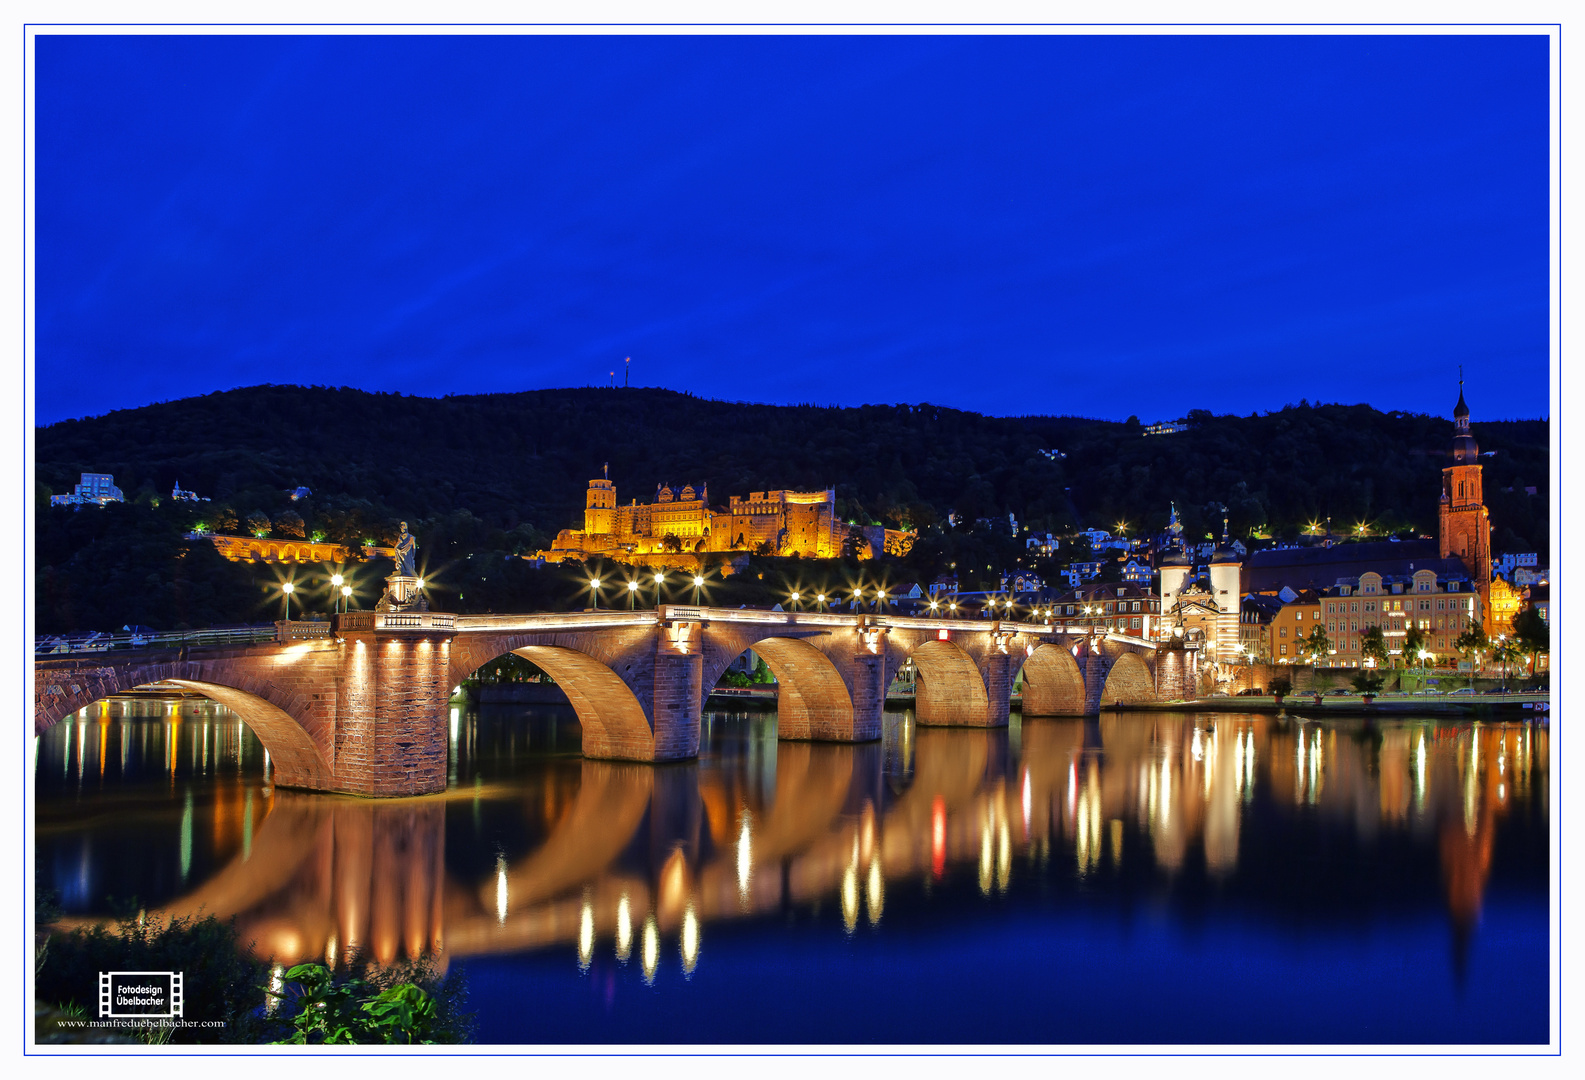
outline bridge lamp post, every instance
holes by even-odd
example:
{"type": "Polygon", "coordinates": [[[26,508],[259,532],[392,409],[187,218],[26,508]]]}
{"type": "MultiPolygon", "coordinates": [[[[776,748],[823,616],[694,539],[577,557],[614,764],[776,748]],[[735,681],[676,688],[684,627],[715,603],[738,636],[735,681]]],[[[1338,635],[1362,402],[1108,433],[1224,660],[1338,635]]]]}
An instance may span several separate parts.
{"type": "Polygon", "coordinates": [[[340,590],[342,607],[343,613],[349,609],[351,595],[353,590],[349,585],[343,585],[340,590]]]}
{"type": "Polygon", "coordinates": [[[636,609],[636,595],[639,589],[639,584],[637,580],[631,580],[627,583],[630,599],[630,610],[636,609]]]}
{"type": "Polygon", "coordinates": [[[948,608],[949,606],[949,613],[951,617],[956,617],[958,605],[954,599],[953,601],[949,601],[948,608]]]}
{"type": "Polygon", "coordinates": [[[800,599],[800,593],[795,591],[789,594],[789,605],[796,605],[800,599]]]}
{"type": "Polygon", "coordinates": [[[827,596],[823,592],[816,595],[816,599],[822,610],[824,610],[827,602],[827,596]]]}
{"type": "Polygon", "coordinates": [[[855,588],[853,591],[853,602],[855,610],[862,611],[863,592],[861,588],[855,588]]]}
{"type": "Polygon", "coordinates": [[[589,581],[591,591],[592,607],[598,611],[599,589],[601,582],[598,577],[590,576],[589,581]]]}
{"type": "Polygon", "coordinates": [[[340,611],[340,602],[338,594],[340,589],[343,584],[344,578],[339,572],[331,576],[330,582],[333,587],[332,598],[338,612],[340,611]]]}
{"type": "Polygon", "coordinates": [[[929,604],[929,609],[932,613],[936,613],[939,609],[940,605],[936,599],[932,598],[929,604]]]}
{"type": "Polygon", "coordinates": [[[661,595],[661,590],[664,579],[664,572],[656,572],[653,577],[656,592],[655,597],[656,608],[658,609],[660,605],[661,595]]]}
{"type": "Polygon", "coordinates": [[[882,609],[887,597],[886,591],[883,589],[879,589],[876,595],[877,611],[883,610],[882,609]]]}
{"type": "Polygon", "coordinates": [[[290,598],[294,590],[294,584],[289,581],[282,584],[283,604],[283,621],[289,621],[290,598]]]}
{"type": "Polygon", "coordinates": [[[700,601],[701,589],[705,582],[704,576],[696,573],[693,578],[694,592],[694,600],[696,607],[700,601]]]}

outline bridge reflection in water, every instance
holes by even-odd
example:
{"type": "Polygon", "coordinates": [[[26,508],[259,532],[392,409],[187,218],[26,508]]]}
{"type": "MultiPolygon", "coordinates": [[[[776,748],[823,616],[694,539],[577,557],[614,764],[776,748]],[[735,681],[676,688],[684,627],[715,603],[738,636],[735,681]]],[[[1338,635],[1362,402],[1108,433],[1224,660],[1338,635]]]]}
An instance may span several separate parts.
{"type": "Polygon", "coordinates": [[[889,714],[881,744],[777,743],[773,716],[708,717],[700,760],[659,766],[580,760],[565,717],[481,737],[477,715],[454,717],[450,789],[445,795],[379,802],[272,788],[259,747],[219,706],[112,700],[67,719],[37,749],[40,881],[60,888],[75,923],[94,920],[106,895],[166,893],[152,913],[236,915],[243,937],[280,964],[366,952],[382,963],[571,946],[585,967],[599,949],[640,965],[649,979],[669,953],[692,972],[713,925],[836,900],[846,930],[883,921],[889,887],[970,877],[985,895],[1005,891],[1020,874],[1047,874],[1062,861],[1080,878],[1148,859],[1153,873],[1282,876],[1287,869],[1259,865],[1287,840],[1253,840],[1241,834],[1314,817],[1370,841],[1393,833],[1433,853],[1459,952],[1477,920],[1489,876],[1498,824],[1515,804],[1546,815],[1547,727],[1396,722],[1372,728],[1237,715],[1142,714],[1024,721],[1008,729],[915,727],[909,714],[889,714]],[[109,809],[141,792],[139,810],[181,827],[147,830],[155,861],[174,870],[159,881],[116,869],[116,827],[81,823],[85,806],[109,809]],[[195,810],[193,790],[203,782],[213,786],[195,810]]]}

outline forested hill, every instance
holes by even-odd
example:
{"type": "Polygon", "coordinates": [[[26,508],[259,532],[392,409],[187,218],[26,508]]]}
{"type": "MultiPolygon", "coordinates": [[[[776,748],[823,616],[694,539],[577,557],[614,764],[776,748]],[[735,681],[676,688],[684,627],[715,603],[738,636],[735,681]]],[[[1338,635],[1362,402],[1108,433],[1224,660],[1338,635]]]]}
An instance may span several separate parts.
{"type": "MultiPolygon", "coordinates": [[[[1224,504],[1237,534],[1260,525],[1280,534],[1330,515],[1337,530],[1364,519],[1389,527],[1433,532],[1443,457],[1452,434],[1451,419],[1358,406],[1300,404],[1249,418],[1192,413],[1188,432],[1145,437],[1140,425],[1050,416],[994,418],[932,405],[843,408],[734,404],[656,389],[566,389],[436,399],[318,387],[258,386],[54,424],[36,431],[39,494],[68,492],[82,471],[110,472],[131,501],[167,496],[175,482],[241,514],[292,509],[330,534],[378,530],[397,517],[422,523],[465,509],[490,527],[535,540],[581,522],[584,488],[607,461],[621,500],[650,501],[658,484],[709,484],[713,503],[753,490],[836,488],[845,518],[929,526],[953,510],[970,521],[1016,514],[1021,524],[1054,531],[1126,520],[1133,529],[1162,527],[1175,500],[1192,535],[1218,530],[1224,504]],[[310,487],[313,498],[289,505],[286,491],[310,487]]],[[[1546,550],[1548,426],[1545,420],[1486,422],[1474,401],[1474,431],[1484,452],[1496,550],[1546,550]]]]}

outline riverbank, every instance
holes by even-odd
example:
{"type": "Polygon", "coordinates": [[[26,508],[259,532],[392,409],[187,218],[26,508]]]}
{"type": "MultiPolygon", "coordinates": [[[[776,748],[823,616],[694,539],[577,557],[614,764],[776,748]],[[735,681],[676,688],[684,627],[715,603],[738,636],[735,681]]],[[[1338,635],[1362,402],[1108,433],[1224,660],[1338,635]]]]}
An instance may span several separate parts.
{"type": "Polygon", "coordinates": [[[1443,716],[1474,719],[1497,717],[1516,720],[1549,718],[1551,696],[1545,693],[1440,695],[1410,694],[1382,694],[1367,703],[1362,697],[1353,695],[1287,695],[1280,701],[1270,696],[1218,697],[1180,701],[1106,705],[1106,710],[1156,712],[1242,712],[1283,714],[1309,719],[1350,716],[1443,716]]]}

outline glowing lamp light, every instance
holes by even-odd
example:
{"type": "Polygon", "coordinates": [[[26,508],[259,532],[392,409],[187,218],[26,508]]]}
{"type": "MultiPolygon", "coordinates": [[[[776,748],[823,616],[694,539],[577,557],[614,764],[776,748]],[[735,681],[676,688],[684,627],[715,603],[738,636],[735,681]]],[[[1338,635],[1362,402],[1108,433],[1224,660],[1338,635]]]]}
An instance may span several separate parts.
{"type": "Polygon", "coordinates": [[[344,579],[340,572],[332,575],[330,581],[332,585],[338,588],[342,586],[344,579]]]}
{"type": "Polygon", "coordinates": [[[693,579],[693,584],[697,587],[702,587],[706,580],[701,575],[695,575],[693,579]]]}
{"type": "Polygon", "coordinates": [[[640,586],[637,581],[631,581],[627,583],[629,592],[637,592],[640,586]]]}
{"type": "Polygon", "coordinates": [[[292,582],[287,582],[282,585],[282,592],[288,595],[293,594],[295,588],[292,582]]]}
{"type": "Polygon", "coordinates": [[[416,581],[416,587],[421,590],[425,588],[425,578],[419,577],[416,581]]]}
{"type": "Polygon", "coordinates": [[[827,599],[826,594],[820,592],[817,596],[817,602],[824,604],[827,599]]]}
{"type": "Polygon", "coordinates": [[[663,573],[658,572],[654,574],[654,581],[658,584],[662,583],[664,579],[663,573]]]}
{"type": "Polygon", "coordinates": [[[591,589],[598,589],[601,583],[599,578],[590,578],[589,582],[591,589]]]}
{"type": "Polygon", "coordinates": [[[342,586],[341,591],[341,595],[344,597],[350,597],[353,591],[350,586],[342,586]]]}

